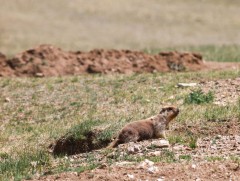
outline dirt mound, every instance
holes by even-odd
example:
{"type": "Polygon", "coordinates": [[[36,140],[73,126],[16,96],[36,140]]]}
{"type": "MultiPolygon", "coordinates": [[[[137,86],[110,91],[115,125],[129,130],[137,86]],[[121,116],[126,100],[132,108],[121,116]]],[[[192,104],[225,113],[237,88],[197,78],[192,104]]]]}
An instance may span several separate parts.
{"type": "Polygon", "coordinates": [[[17,76],[51,76],[66,75],[73,74],[76,72],[75,67],[79,65],[76,60],[76,57],[70,53],[64,51],[59,48],[54,47],[49,45],[42,45],[38,47],[37,48],[28,50],[15,56],[14,58],[7,60],[8,65],[14,70],[14,75],[17,76]]]}
{"type": "Polygon", "coordinates": [[[0,75],[3,76],[51,76],[76,75],[86,73],[126,73],[159,72],[180,71],[197,70],[203,69],[205,65],[200,54],[190,53],[169,52],[161,53],[154,55],[147,54],[139,51],[121,50],[106,50],[98,49],[87,52],[68,52],[50,45],[41,45],[33,49],[28,50],[17,55],[13,58],[7,60],[5,56],[1,54],[0,61],[0,75]]]}
{"type": "Polygon", "coordinates": [[[7,63],[7,59],[5,55],[0,52],[0,77],[3,76],[9,76],[13,75],[13,71],[9,66],[7,63]]]}

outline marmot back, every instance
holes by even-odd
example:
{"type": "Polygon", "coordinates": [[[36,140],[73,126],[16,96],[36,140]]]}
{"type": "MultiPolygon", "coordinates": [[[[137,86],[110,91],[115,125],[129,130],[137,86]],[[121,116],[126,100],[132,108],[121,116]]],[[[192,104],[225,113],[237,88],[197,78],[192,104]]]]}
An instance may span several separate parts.
{"type": "Polygon", "coordinates": [[[108,147],[108,148],[112,148],[118,146],[118,145],[123,143],[140,141],[155,138],[166,138],[165,131],[169,124],[171,120],[172,120],[178,115],[179,111],[179,109],[173,106],[169,107],[165,107],[161,109],[159,114],[155,116],[142,120],[129,123],[125,126],[122,129],[119,133],[117,137],[108,147]]]}

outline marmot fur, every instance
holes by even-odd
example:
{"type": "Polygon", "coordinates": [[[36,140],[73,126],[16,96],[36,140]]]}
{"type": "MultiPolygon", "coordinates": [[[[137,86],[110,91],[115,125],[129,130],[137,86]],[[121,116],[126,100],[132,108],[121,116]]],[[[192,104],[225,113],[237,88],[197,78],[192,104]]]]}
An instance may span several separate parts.
{"type": "Polygon", "coordinates": [[[173,106],[168,106],[170,107],[165,107],[161,109],[159,114],[149,118],[142,120],[136,121],[129,123],[125,126],[122,129],[119,133],[117,137],[108,147],[109,148],[113,148],[119,145],[120,144],[129,142],[133,142],[150,139],[155,138],[166,138],[165,131],[167,129],[170,122],[172,120],[178,115],[179,111],[179,109],[173,106]]]}

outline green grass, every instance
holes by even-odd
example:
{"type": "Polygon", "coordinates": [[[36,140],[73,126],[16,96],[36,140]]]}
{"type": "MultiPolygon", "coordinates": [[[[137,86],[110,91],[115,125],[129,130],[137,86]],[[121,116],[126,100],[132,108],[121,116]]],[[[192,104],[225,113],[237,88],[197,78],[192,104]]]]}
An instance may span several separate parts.
{"type": "Polygon", "coordinates": [[[77,139],[84,139],[86,134],[90,131],[93,130],[93,127],[101,124],[100,120],[94,120],[88,119],[83,121],[79,124],[74,126],[69,130],[68,134],[73,135],[74,138],[77,139]]]}
{"type": "Polygon", "coordinates": [[[149,49],[151,50],[145,49],[145,52],[154,54],[165,51],[174,51],[193,52],[200,53],[203,57],[203,59],[209,61],[228,62],[240,62],[240,46],[236,44],[234,45],[204,45],[198,46],[200,45],[194,46],[184,46],[186,45],[176,47],[172,47],[156,49],[149,49]]]}
{"type": "Polygon", "coordinates": [[[191,137],[190,136],[189,147],[193,149],[197,148],[197,137],[196,136],[194,137],[195,136],[191,137]]]}
{"type": "Polygon", "coordinates": [[[192,155],[179,155],[179,159],[184,159],[182,160],[190,161],[192,159],[191,156],[192,155]]]}
{"type": "MultiPolygon", "coordinates": [[[[184,104],[185,97],[192,91],[191,88],[180,89],[175,86],[180,82],[185,82],[220,79],[237,78],[240,74],[236,69],[235,71],[229,71],[186,73],[171,73],[163,74],[159,73],[151,74],[77,76],[42,78],[0,78],[0,86],[1,90],[0,99],[0,117],[1,121],[0,144],[1,170],[0,179],[19,178],[27,178],[39,172],[43,172],[56,173],[73,169],[72,163],[69,159],[61,160],[65,158],[55,158],[48,154],[48,146],[56,140],[67,134],[73,134],[80,139],[87,131],[95,129],[103,129],[99,137],[100,140],[106,140],[115,136],[122,126],[129,122],[146,118],[158,113],[161,107],[167,104],[174,104],[180,107],[181,112],[175,121],[170,126],[176,128],[186,125],[194,125],[201,128],[213,123],[208,120],[217,120],[217,125],[225,124],[220,120],[237,118],[239,115],[239,102],[223,107],[211,104],[184,104]],[[41,160],[39,149],[44,158],[44,162],[39,162],[36,169],[29,163],[41,160]],[[27,145],[28,153],[24,152],[27,145]],[[29,153],[31,153],[29,157],[25,156],[29,153]],[[5,101],[7,97],[9,101],[5,101]]],[[[196,144],[196,137],[202,134],[196,135],[189,129],[181,130],[176,133],[171,129],[168,133],[170,143],[180,143],[195,148],[196,144]]],[[[91,160],[90,156],[85,166],[79,166],[75,169],[79,171],[96,167],[99,163],[91,160]]],[[[152,158],[152,160],[169,162],[176,161],[174,157],[169,152],[161,157],[152,158]]],[[[117,160],[117,155],[113,162],[117,160]]],[[[86,163],[78,163],[81,165],[86,163]]]]}
{"type": "Polygon", "coordinates": [[[220,161],[224,160],[224,157],[214,156],[208,156],[210,157],[205,157],[205,161],[206,160],[211,162],[220,161]]]}
{"type": "Polygon", "coordinates": [[[211,106],[211,108],[207,109],[204,114],[205,119],[209,121],[220,122],[224,122],[228,120],[235,118],[233,117],[238,117],[239,111],[239,106],[237,103],[236,105],[230,106],[231,105],[223,106],[211,106]]]}
{"type": "Polygon", "coordinates": [[[193,90],[190,94],[186,96],[184,102],[187,104],[198,104],[209,103],[213,102],[214,98],[214,96],[213,92],[209,91],[208,93],[204,93],[201,89],[196,89],[198,90],[193,90]]]}
{"type": "Polygon", "coordinates": [[[14,178],[14,180],[21,180],[24,178],[31,178],[31,176],[37,173],[41,175],[49,165],[50,160],[49,159],[49,155],[44,151],[39,151],[35,153],[30,152],[26,152],[22,153],[19,156],[15,158],[7,154],[1,154],[0,163],[0,179],[2,180],[6,180],[10,178],[14,178]]]}

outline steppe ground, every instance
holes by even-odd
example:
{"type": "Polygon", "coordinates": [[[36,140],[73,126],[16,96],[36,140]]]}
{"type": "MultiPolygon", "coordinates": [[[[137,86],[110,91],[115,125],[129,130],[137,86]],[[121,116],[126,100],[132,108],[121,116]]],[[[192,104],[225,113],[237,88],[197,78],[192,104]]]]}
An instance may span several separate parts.
{"type": "MultiPolygon", "coordinates": [[[[91,130],[95,126],[107,129],[100,139],[108,139],[116,134],[119,129],[127,122],[144,118],[156,114],[161,106],[167,104],[177,104],[182,112],[169,129],[168,137],[171,144],[180,144],[197,150],[196,145],[197,139],[206,137],[216,143],[216,136],[234,136],[239,135],[240,102],[239,97],[239,69],[209,72],[165,73],[122,75],[93,75],[41,78],[0,78],[0,180],[16,180],[36,178],[43,175],[55,175],[62,172],[72,171],[78,175],[85,170],[97,168],[102,164],[95,160],[93,152],[88,154],[86,160],[69,157],[53,157],[48,151],[48,146],[57,139],[69,132],[81,137],[83,132],[91,130]],[[192,82],[201,83],[201,89],[212,90],[215,97],[214,101],[198,105],[185,103],[186,98],[195,88],[180,89],[175,86],[180,82],[192,82]]],[[[136,49],[151,52],[170,50],[191,50],[203,53],[205,60],[240,62],[239,46],[240,38],[240,2],[236,0],[173,0],[138,0],[126,1],[98,0],[89,1],[45,0],[39,1],[31,0],[19,1],[15,0],[7,1],[1,0],[0,13],[0,52],[10,56],[41,44],[52,44],[67,50],[89,50],[96,48],[136,49]]],[[[106,161],[108,165],[124,161],[139,162],[146,158],[161,164],[169,163],[165,168],[177,165],[188,164],[196,161],[192,153],[182,154],[180,159],[172,152],[167,150],[166,154],[154,157],[145,155],[138,157],[126,155],[120,158],[116,155],[106,161]]],[[[230,175],[221,172],[217,178],[230,178],[239,172],[240,159],[239,154],[231,155],[231,149],[226,155],[212,156],[203,156],[199,164],[206,160],[211,166],[199,167],[199,173],[218,164],[215,168],[217,170],[219,165],[224,165],[230,175]],[[232,169],[225,165],[229,163],[238,165],[232,169]]],[[[153,175],[145,174],[145,179],[153,179],[153,175]]],[[[120,168],[118,176],[126,172],[120,168]]],[[[185,173],[181,170],[175,173],[185,173]]],[[[70,177],[66,174],[63,179],[70,177]]]]}

